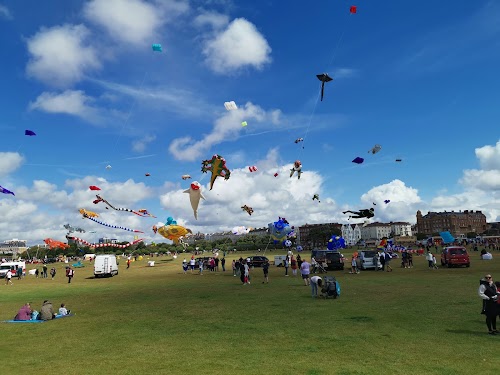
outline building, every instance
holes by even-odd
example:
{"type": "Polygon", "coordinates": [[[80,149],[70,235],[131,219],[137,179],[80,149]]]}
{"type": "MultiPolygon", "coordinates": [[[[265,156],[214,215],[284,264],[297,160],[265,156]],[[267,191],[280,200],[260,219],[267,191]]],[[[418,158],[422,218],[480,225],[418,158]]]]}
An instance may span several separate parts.
{"type": "Polygon", "coordinates": [[[428,235],[445,231],[449,231],[454,237],[458,237],[473,232],[481,234],[487,230],[486,216],[480,211],[467,210],[455,212],[456,211],[446,212],[429,212],[423,216],[420,210],[416,213],[417,223],[417,227],[418,233],[422,233],[428,235]]]}
{"type": "Polygon", "coordinates": [[[389,238],[392,230],[391,224],[382,223],[378,222],[368,224],[361,228],[361,240],[380,240],[384,237],[389,238]]]}
{"type": "Polygon", "coordinates": [[[406,236],[412,236],[412,226],[410,223],[406,222],[390,222],[391,228],[391,232],[392,236],[390,237],[399,236],[403,237],[406,236]]]}
{"type": "Polygon", "coordinates": [[[28,250],[27,244],[27,240],[11,239],[13,240],[8,240],[1,243],[0,244],[0,253],[3,254],[12,254],[12,257],[17,257],[19,253],[20,254],[28,250]]]}
{"type": "Polygon", "coordinates": [[[346,245],[351,246],[356,245],[361,239],[361,225],[355,224],[343,224],[341,229],[342,233],[342,237],[344,238],[346,245]]]}

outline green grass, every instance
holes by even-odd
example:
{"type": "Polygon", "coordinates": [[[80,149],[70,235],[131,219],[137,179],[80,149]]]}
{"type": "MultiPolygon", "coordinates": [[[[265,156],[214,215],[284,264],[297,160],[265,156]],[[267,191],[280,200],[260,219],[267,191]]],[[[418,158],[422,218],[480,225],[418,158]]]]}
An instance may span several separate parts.
{"type": "MultiPolygon", "coordinates": [[[[227,258],[228,272],[183,275],[181,267],[182,258],[156,257],[156,267],[146,267],[148,259],[133,263],[128,271],[122,259],[118,277],[93,280],[91,265],[78,270],[71,284],[67,284],[62,264],[56,265],[58,272],[55,280],[27,277],[11,286],[0,285],[0,320],[11,319],[24,302],[31,301],[38,311],[44,299],[50,299],[57,308],[62,301],[77,314],[73,317],[39,324],[1,324],[0,354],[3,362],[21,365],[11,367],[14,371],[22,367],[22,373],[109,374],[265,374],[499,374],[500,360],[496,349],[500,347],[500,336],[487,335],[483,316],[479,314],[481,302],[477,295],[478,281],[487,271],[500,280],[500,254],[495,252],[493,261],[479,261],[478,253],[473,253],[471,268],[429,270],[424,257],[414,257],[414,269],[402,269],[393,261],[393,273],[366,271],[351,276],[347,270],[329,272],[337,277],[342,287],[342,296],[336,300],[311,299],[310,288],[304,286],[299,276],[284,277],[282,268],[270,267],[270,284],[262,284],[262,269],[252,270],[251,285],[242,286],[230,269],[231,257],[227,258]]],[[[271,252],[269,258],[283,252],[271,252]]]]}

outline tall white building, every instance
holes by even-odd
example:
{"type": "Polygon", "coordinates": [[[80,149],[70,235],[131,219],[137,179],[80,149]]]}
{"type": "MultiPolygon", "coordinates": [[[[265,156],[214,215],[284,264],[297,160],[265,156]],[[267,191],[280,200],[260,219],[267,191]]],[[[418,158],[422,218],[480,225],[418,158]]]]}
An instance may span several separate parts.
{"type": "Polygon", "coordinates": [[[0,253],[3,254],[8,254],[12,253],[14,258],[15,257],[19,254],[24,252],[28,249],[26,240],[12,239],[13,240],[8,240],[1,243],[0,244],[0,253]]]}
{"type": "Polygon", "coordinates": [[[391,227],[391,232],[392,232],[394,236],[412,236],[412,226],[410,223],[406,222],[392,222],[390,223],[391,227]]]}
{"type": "Polygon", "coordinates": [[[358,242],[361,238],[361,225],[355,224],[343,224],[341,228],[342,236],[344,238],[346,245],[352,246],[357,244],[358,242]]]}
{"type": "Polygon", "coordinates": [[[391,224],[388,224],[376,222],[375,223],[371,223],[361,228],[361,239],[366,240],[374,239],[379,240],[385,237],[389,238],[391,231],[391,224]]]}

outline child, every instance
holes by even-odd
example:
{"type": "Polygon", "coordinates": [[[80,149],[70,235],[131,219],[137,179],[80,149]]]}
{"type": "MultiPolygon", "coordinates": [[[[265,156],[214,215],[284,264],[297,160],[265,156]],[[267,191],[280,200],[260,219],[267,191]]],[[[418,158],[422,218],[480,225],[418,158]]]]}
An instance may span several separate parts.
{"type": "Polygon", "coordinates": [[[433,254],[432,258],[433,264],[433,269],[438,269],[437,262],[435,257],[433,254]]]}
{"type": "Polygon", "coordinates": [[[65,305],[66,304],[62,303],[60,308],[59,309],[59,315],[63,316],[68,315],[69,315],[71,311],[66,309],[65,305]]]}
{"type": "Polygon", "coordinates": [[[186,274],[188,269],[188,265],[186,259],[184,259],[182,263],[182,266],[184,274],[186,274]]]}

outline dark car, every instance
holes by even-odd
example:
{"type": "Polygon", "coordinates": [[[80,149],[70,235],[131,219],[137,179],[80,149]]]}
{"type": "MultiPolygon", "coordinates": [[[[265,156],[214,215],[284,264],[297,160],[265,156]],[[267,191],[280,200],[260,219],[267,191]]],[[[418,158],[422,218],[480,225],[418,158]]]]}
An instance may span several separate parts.
{"type": "Polygon", "coordinates": [[[463,266],[470,267],[470,259],[468,254],[466,248],[458,246],[452,246],[444,248],[441,254],[441,265],[443,266],[447,265],[449,268],[453,266],[463,266]]]}
{"type": "Polygon", "coordinates": [[[321,263],[326,263],[329,270],[344,270],[344,260],[343,256],[340,252],[333,250],[324,250],[314,249],[311,254],[311,257],[314,257],[317,262],[323,264],[321,263]]]}
{"type": "Polygon", "coordinates": [[[262,266],[265,262],[269,262],[269,260],[267,257],[263,256],[252,256],[248,257],[250,259],[249,266],[252,267],[262,267],[262,266]]]}

